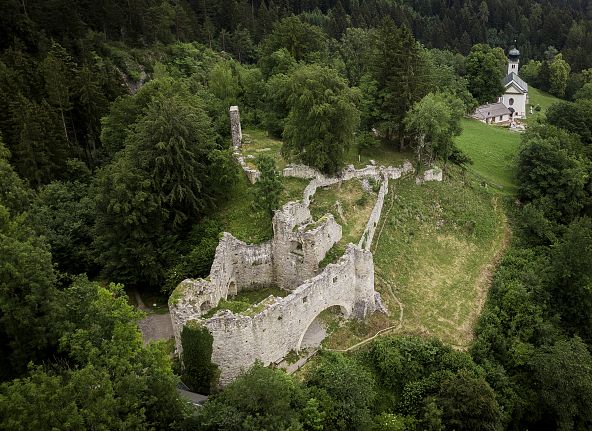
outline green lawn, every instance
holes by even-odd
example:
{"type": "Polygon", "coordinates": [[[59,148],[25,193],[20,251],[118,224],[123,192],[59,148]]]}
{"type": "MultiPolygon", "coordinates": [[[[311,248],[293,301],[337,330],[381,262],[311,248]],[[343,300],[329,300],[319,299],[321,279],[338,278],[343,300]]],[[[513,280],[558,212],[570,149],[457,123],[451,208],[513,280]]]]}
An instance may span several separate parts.
{"type": "Polygon", "coordinates": [[[286,162],[280,153],[282,145],[282,141],[268,136],[268,132],[257,129],[245,129],[243,132],[243,139],[242,152],[247,162],[251,167],[256,168],[255,161],[258,156],[265,154],[270,156],[275,159],[277,169],[282,170],[286,166],[286,162]]]}
{"type": "Polygon", "coordinates": [[[457,146],[475,162],[468,168],[480,176],[491,185],[508,193],[513,193],[517,188],[514,180],[515,170],[515,157],[519,148],[521,134],[498,126],[488,125],[474,119],[462,119],[463,132],[457,139],[457,146]]]}
{"type": "Polygon", "coordinates": [[[543,91],[537,89],[529,85],[529,102],[530,102],[527,106],[527,123],[532,123],[543,117],[545,113],[547,108],[554,103],[561,101],[561,100],[543,91]],[[534,107],[538,105],[541,107],[541,110],[530,115],[530,106],[534,107]]]}
{"type": "Polygon", "coordinates": [[[413,155],[411,151],[400,152],[391,147],[386,144],[381,143],[378,147],[372,150],[371,153],[359,155],[357,145],[351,146],[346,156],[346,165],[352,164],[357,168],[361,168],[370,164],[370,160],[374,160],[378,165],[389,166],[397,166],[402,165],[405,160],[413,160],[413,155]]]}
{"type": "Polygon", "coordinates": [[[472,338],[472,331],[486,296],[492,269],[490,265],[501,249],[504,238],[504,218],[499,194],[480,186],[478,182],[467,183],[457,170],[452,170],[452,177],[441,183],[428,183],[418,187],[412,178],[391,182],[373,248],[377,288],[391,313],[388,319],[379,314],[364,322],[351,322],[330,336],[325,345],[334,349],[350,346],[382,329],[399,323],[400,307],[393,295],[403,304],[403,318],[398,333],[437,337],[445,342],[466,348],[472,338]]]}

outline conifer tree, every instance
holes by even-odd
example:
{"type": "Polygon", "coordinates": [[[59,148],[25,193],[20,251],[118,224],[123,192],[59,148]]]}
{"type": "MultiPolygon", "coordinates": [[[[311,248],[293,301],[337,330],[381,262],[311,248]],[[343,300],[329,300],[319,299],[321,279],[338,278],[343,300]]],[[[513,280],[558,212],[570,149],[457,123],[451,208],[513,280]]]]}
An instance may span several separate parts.
{"type": "Polygon", "coordinates": [[[256,206],[264,211],[270,216],[279,208],[280,198],[283,187],[280,174],[277,170],[275,160],[269,156],[263,155],[257,159],[257,167],[261,174],[255,186],[256,202],[256,206]]]}
{"type": "Polygon", "coordinates": [[[378,86],[378,98],[376,102],[380,107],[380,113],[373,119],[386,141],[398,144],[399,148],[405,148],[405,128],[403,120],[410,107],[428,93],[431,86],[429,64],[427,55],[413,37],[409,29],[405,27],[397,27],[392,20],[387,18],[382,23],[373,33],[373,46],[370,63],[371,74],[378,86]]]}

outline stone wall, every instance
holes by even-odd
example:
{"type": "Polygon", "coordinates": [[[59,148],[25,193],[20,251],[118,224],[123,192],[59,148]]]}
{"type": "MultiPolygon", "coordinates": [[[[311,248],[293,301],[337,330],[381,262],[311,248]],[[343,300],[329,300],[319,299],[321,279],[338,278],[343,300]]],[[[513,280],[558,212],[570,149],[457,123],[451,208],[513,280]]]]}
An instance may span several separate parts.
{"type": "Polygon", "coordinates": [[[341,239],[342,229],[331,214],[327,215],[317,222],[313,222],[309,209],[301,202],[290,202],[274,215],[273,222],[274,237],[272,241],[274,276],[274,283],[283,289],[292,290],[305,280],[313,276],[318,272],[319,264],[324,258],[328,250],[341,239]]]}
{"type": "Polygon", "coordinates": [[[273,285],[288,290],[294,290],[304,281],[315,276],[319,270],[319,264],[324,258],[328,250],[341,239],[342,229],[331,214],[314,223],[307,207],[299,202],[290,202],[281,210],[276,212],[273,220],[274,236],[272,240],[261,244],[251,245],[239,240],[228,233],[224,233],[217,247],[214,259],[209,276],[204,280],[184,280],[175,290],[169,301],[172,322],[178,350],[180,347],[180,332],[187,321],[198,318],[212,308],[217,306],[220,300],[233,296],[243,290],[273,285]]]}
{"type": "Polygon", "coordinates": [[[437,168],[433,168],[433,169],[426,170],[423,174],[416,177],[416,184],[422,184],[422,183],[431,181],[442,182],[443,178],[443,173],[441,169],[437,168]]]}
{"type": "Polygon", "coordinates": [[[180,333],[185,322],[199,317],[213,307],[217,306],[220,300],[234,295],[243,290],[268,285],[273,282],[273,271],[272,246],[271,242],[258,245],[249,245],[237,239],[228,233],[224,234],[217,247],[210,273],[207,279],[186,279],[176,288],[169,301],[169,305],[174,332],[178,348],[180,348],[180,333]]]}
{"type": "Polygon", "coordinates": [[[297,164],[292,164],[283,169],[282,173],[284,177],[292,177],[304,179],[312,179],[323,175],[319,171],[311,167],[305,165],[297,164]]]}
{"type": "Polygon", "coordinates": [[[231,128],[231,132],[233,148],[240,148],[242,141],[242,131],[241,127],[239,110],[238,106],[231,106],[229,109],[231,128]]]}
{"type": "Polygon", "coordinates": [[[258,180],[261,175],[259,171],[248,166],[243,155],[241,150],[242,144],[242,133],[239,110],[238,106],[231,106],[229,110],[230,115],[233,155],[241,167],[250,182],[253,184],[258,180]]]}
{"type": "Polygon", "coordinates": [[[359,247],[369,251],[373,241],[375,231],[380,219],[384,202],[385,197],[388,193],[388,180],[384,180],[381,185],[377,198],[375,205],[370,215],[364,232],[358,244],[359,247]]]}
{"type": "Polygon", "coordinates": [[[236,315],[229,311],[223,311],[204,323],[214,337],[212,361],[220,367],[220,384],[225,385],[251,366],[257,359],[267,365],[280,361],[292,350],[298,351],[305,333],[310,325],[321,312],[332,306],[339,306],[346,317],[364,318],[379,308],[374,289],[374,267],[371,253],[350,244],[342,258],[335,264],[330,264],[318,275],[302,284],[288,296],[283,298],[269,298],[267,306],[259,313],[253,316],[236,315]]]}
{"type": "MultiPolygon", "coordinates": [[[[273,220],[273,240],[262,244],[248,245],[225,232],[219,244],[209,277],[204,280],[184,280],[175,290],[168,301],[178,352],[181,352],[180,335],[183,325],[192,320],[201,320],[214,337],[212,360],[221,368],[221,385],[227,384],[258,360],[267,365],[281,360],[292,350],[299,351],[306,331],[320,313],[330,307],[339,306],[347,318],[363,318],[375,311],[386,311],[374,289],[374,265],[370,249],[388,190],[388,181],[414,171],[412,165],[407,162],[401,167],[367,166],[361,170],[349,165],[338,177],[330,178],[316,170],[302,165],[290,165],[283,170],[283,175],[311,180],[306,188],[301,202],[291,202],[275,213],[273,220]],[[334,264],[330,264],[319,273],[319,264],[333,245],[341,239],[342,229],[330,213],[314,223],[308,207],[311,199],[319,187],[325,187],[355,178],[370,178],[381,182],[377,200],[367,223],[363,236],[358,245],[349,244],[344,255],[334,264]],[[270,297],[257,306],[257,310],[236,315],[225,309],[209,319],[201,319],[202,315],[223,300],[245,289],[253,289],[265,285],[276,285],[291,292],[286,298],[270,297]]],[[[253,184],[261,173],[248,167],[241,152],[242,135],[238,107],[230,107],[234,155],[253,184]]],[[[439,174],[425,172],[420,181],[437,180],[439,174]]]]}

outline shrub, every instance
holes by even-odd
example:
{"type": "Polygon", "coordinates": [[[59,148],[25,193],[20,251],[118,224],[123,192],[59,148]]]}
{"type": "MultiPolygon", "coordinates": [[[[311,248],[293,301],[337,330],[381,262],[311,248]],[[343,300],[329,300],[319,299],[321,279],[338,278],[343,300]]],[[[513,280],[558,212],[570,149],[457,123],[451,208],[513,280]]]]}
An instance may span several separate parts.
{"type": "Polygon", "coordinates": [[[194,391],[201,393],[209,394],[218,377],[218,370],[216,365],[212,363],[211,359],[212,353],[213,337],[205,327],[196,322],[191,322],[183,328],[181,335],[181,340],[183,349],[182,358],[182,365],[183,371],[182,380],[194,391]]]}

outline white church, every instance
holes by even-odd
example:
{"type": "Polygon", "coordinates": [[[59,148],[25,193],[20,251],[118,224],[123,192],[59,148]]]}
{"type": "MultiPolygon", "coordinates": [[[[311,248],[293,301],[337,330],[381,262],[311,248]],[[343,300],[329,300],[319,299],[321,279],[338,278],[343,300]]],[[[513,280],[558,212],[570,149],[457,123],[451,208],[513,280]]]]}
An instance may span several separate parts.
{"type": "Polygon", "coordinates": [[[528,103],[528,84],[518,76],[519,62],[520,52],[514,48],[508,52],[508,74],[501,80],[505,90],[503,95],[499,97],[497,102],[484,105],[478,107],[472,117],[487,123],[511,123],[517,119],[526,119],[526,107],[528,103]]]}

